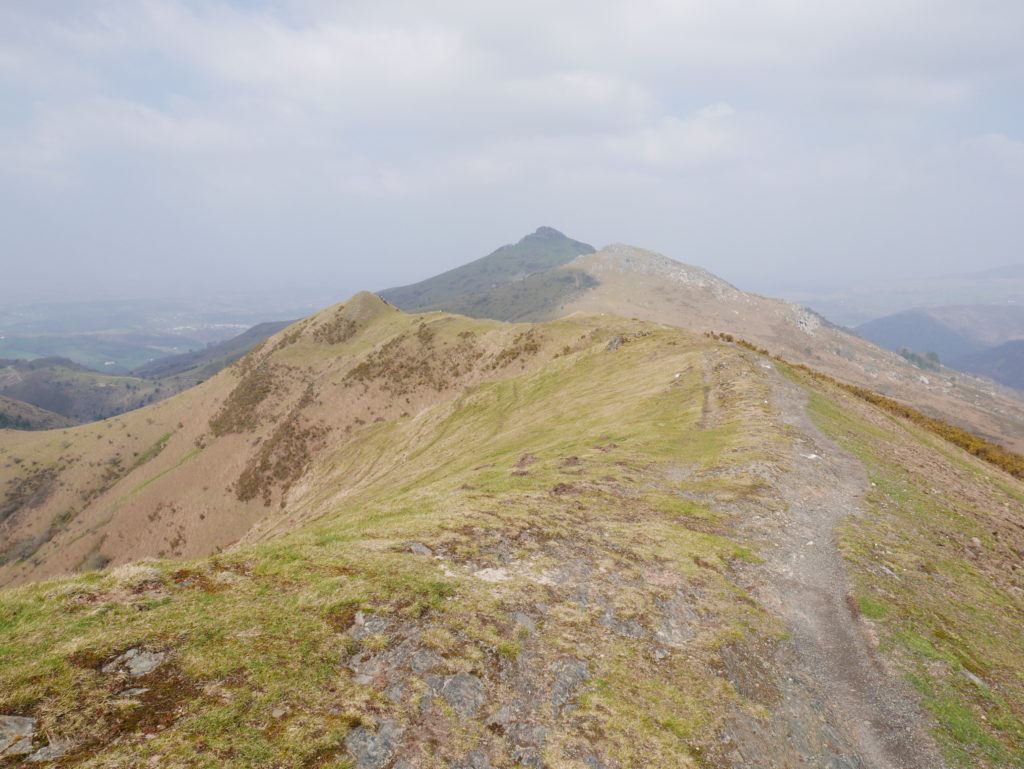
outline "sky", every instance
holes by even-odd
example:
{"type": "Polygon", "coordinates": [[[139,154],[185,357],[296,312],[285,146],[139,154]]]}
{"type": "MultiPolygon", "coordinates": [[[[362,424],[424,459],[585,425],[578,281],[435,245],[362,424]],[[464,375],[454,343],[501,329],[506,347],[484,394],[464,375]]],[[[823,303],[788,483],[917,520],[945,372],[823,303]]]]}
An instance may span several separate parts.
{"type": "Polygon", "coordinates": [[[334,297],[408,283],[472,260],[545,224],[597,246],[622,241],[708,268],[743,288],[767,291],[971,270],[1024,261],[1024,4],[1017,0],[860,0],[854,3],[789,0],[474,1],[470,0],[260,0],[229,2],[174,0],[36,0],[0,3],[0,302],[244,293],[334,297]]]}

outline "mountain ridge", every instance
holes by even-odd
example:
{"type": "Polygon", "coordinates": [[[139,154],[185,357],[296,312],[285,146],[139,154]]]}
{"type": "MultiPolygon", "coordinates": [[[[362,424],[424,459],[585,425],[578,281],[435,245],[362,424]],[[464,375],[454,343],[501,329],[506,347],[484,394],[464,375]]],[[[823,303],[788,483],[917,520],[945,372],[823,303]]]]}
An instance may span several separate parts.
{"type": "Polygon", "coordinates": [[[439,313],[407,315],[365,292],[288,327],[209,381],[160,403],[100,423],[47,433],[0,433],[1,531],[20,546],[0,576],[25,585],[0,592],[6,655],[0,669],[0,720],[22,731],[24,748],[87,767],[137,761],[177,766],[201,757],[226,766],[362,766],[645,765],[683,769],[758,765],[941,766],[958,754],[979,768],[1010,765],[1024,705],[1015,683],[1024,666],[1013,596],[1024,589],[1012,553],[1024,544],[1014,523],[1024,496],[1022,483],[822,380],[735,343],[649,321],[582,312],[541,324],[509,324],[439,313]],[[39,582],[39,576],[99,567],[103,570],[39,582]]]}

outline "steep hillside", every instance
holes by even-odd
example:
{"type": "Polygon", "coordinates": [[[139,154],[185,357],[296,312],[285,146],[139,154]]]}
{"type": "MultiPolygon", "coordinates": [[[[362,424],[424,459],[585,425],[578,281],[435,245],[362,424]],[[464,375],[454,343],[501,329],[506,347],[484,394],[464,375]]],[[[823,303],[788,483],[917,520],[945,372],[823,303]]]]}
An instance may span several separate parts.
{"type": "MultiPolygon", "coordinates": [[[[6,490],[2,541],[22,542],[0,574],[13,583],[107,563],[115,568],[0,590],[0,762],[60,759],[62,766],[358,767],[362,769],[716,767],[1014,767],[1024,760],[1024,572],[1024,483],[823,379],[740,346],[652,322],[582,314],[537,325],[513,325],[436,313],[410,317],[364,293],[291,327],[206,383],[159,404],[97,424],[44,434],[3,433],[0,472],[6,490]],[[145,554],[194,559],[125,562],[145,554]]],[[[731,289],[700,272],[687,275],[722,297],[731,289]]]]}
{"type": "Polygon", "coordinates": [[[541,321],[578,312],[611,314],[669,324],[698,331],[724,332],[753,342],[792,361],[813,367],[836,377],[898,399],[932,415],[945,418],[1018,451],[1024,450],[1024,403],[992,382],[978,380],[950,370],[924,371],[902,358],[831,324],[809,310],[790,303],[740,291],[702,268],[686,265],[643,249],[616,244],[529,279],[482,297],[462,298],[443,306],[447,309],[502,319],[541,321]],[[505,300],[511,290],[517,291],[515,304],[505,300]]]}
{"type": "Polygon", "coordinates": [[[934,351],[945,361],[958,358],[1020,338],[1024,338],[1024,306],[1007,305],[935,307],[913,310],[877,319],[857,327],[858,334],[886,348],[898,351],[902,348],[909,348],[920,353],[934,351]]]}
{"type": "Polygon", "coordinates": [[[0,396],[0,429],[31,430],[45,430],[73,426],[75,421],[63,416],[11,398],[0,396]]]}
{"type": "Polygon", "coordinates": [[[1014,340],[995,347],[950,361],[949,365],[954,368],[984,376],[1020,391],[1024,391],[1024,340],[1014,340]]]}
{"type": "Polygon", "coordinates": [[[443,303],[495,289],[521,279],[531,274],[565,264],[577,256],[594,252],[593,246],[570,239],[551,227],[541,227],[533,233],[524,237],[517,243],[504,246],[487,256],[418,283],[382,291],[380,296],[400,309],[411,312],[427,310],[443,303]]]}

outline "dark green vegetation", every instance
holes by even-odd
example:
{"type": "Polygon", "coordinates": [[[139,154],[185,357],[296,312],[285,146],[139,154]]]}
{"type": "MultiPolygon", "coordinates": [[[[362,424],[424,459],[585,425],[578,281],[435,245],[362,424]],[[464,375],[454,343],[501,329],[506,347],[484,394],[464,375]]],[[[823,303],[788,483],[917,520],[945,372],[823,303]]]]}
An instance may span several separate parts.
{"type": "Polygon", "coordinates": [[[541,227],[535,233],[526,236],[515,244],[506,245],[487,256],[421,282],[380,292],[381,297],[404,311],[415,312],[438,308],[454,300],[461,302],[471,300],[473,296],[519,281],[532,274],[568,263],[577,256],[595,252],[592,246],[571,239],[550,227],[541,227]]]}
{"type": "Polygon", "coordinates": [[[557,315],[557,311],[568,301],[597,285],[597,281],[584,271],[565,269],[554,273],[546,272],[530,275],[524,278],[483,293],[454,299],[431,308],[466,315],[471,317],[490,318],[514,322],[539,315],[557,315]]]}

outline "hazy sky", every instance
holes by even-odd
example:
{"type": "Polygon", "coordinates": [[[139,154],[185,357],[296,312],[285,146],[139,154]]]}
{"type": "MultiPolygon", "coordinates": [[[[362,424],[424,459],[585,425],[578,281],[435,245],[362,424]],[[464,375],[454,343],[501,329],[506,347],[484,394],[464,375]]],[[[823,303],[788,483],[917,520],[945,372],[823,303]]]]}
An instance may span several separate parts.
{"type": "Polygon", "coordinates": [[[385,0],[191,2],[175,0],[7,0],[0,13],[0,299],[209,293],[227,286],[336,295],[410,282],[479,256],[546,223],[596,245],[622,240],[709,268],[745,288],[840,282],[887,274],[951,272],[1024,261],[1024,4],[1018,0],[696,0],[448,2],[385,0]]]}

